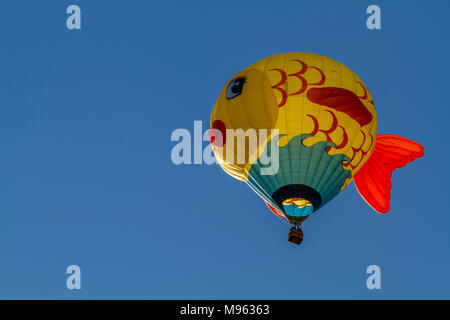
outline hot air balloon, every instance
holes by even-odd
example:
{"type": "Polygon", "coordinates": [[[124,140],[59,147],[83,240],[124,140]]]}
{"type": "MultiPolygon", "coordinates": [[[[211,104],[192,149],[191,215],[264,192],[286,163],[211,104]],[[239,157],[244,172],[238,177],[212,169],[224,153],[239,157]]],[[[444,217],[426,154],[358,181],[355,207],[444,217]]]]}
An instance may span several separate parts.
{"type": "Polygon", "coordinates": [[[301,224],[313,213],[327,204],[354,180],[359,193],[374,210],[380,213],[386,213],[390,207],[391,172],[424,155],[424,149],[419,143],[395,135],[377,134],[377,114],[372,96],[362,80],[346,66],[330,58],[310,53],[286,53],[264,58],[238,73],[227,82],[220,94],[211,114],[210,140],[214,154],[223,170],[237,179],[244,181],[262,198],[273,213],[292,224],[288,240],[299,245],[303,238],[301,224]],[[277,155],[278,166],[267,174],[267,155],[277,155]],[[252,131],[256,137],[256,143],[249,143],[252,131]],[[239,137],[236,132],[244,133],[244,138],[239,137]]]}

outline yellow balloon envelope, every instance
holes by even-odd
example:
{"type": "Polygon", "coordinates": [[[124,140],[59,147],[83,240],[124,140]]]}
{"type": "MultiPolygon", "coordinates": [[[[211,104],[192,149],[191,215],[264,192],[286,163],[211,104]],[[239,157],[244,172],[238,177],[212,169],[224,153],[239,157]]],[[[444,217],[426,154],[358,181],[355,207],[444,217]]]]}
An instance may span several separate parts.
{"type": "Polygon", "coordinates": [[[216,158],[223,169],[232,176],[247,183],[269,206],[273,212],[291,222],[295,229],[315,211],[326,204],[344,189],[353,179],[357,179],[358,190],[374,209],[383,213],[389,210],[390,188],[390,174],[394,169],[424,154],[422,146],[410,140],[392,135],[378,135],[381,142],[377,145],[377,116],[372,96],[362,80],[346,66],[327,57],[309,53],[286,53],[264,58],[233,76],[220,93],[211,115],[211,142],[216,158]],[[372,164],[364,170],[365,164],[370,158],[372,164]],[[379,150],[378,156],[371,157],[374,150],[379,150]]]}

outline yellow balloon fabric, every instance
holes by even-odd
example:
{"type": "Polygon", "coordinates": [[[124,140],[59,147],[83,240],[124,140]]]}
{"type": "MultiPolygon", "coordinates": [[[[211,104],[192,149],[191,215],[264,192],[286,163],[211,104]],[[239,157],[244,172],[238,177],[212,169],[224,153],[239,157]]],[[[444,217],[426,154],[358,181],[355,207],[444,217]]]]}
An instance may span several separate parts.
{"type": "Polygon", "coordinates": [[[216,158],[223,169],[234,177],[246,182],[268,203],[294,223],[300,223],[314,211],[329,201],[346,187],[371,155],[375,144],[377,125],[377,115],[371,94],[360,78],[344,65],[327,57],[309,53],[286,53],[264,58],[235,75],[224,87],[218,98],[211,115],[211,126],[212,130],[211,142],[216,158]],[[279,149],[279,169],[274,174],[264,175],[260,173],[262,166],[261,159],[262,153],[274,151],[270,144],[274,142],[279,149]],[[258,143],[254,146],[245,139],[237,138],[233,133],[240,129],[244,132],[254,128],[258,143]],[[287,213],[292,208],[304,211],[287,213]],[[239,150],[245,150],[245,156],[240,155],[239,150]],[[261,133],[267,130],[267,136],[261,133]]]}

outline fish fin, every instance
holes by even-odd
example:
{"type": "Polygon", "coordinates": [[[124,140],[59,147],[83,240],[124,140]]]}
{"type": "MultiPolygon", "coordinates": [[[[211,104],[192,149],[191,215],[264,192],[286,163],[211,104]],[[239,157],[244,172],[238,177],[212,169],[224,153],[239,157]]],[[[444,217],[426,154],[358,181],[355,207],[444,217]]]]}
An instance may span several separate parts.
{"type": "Polygon", "coordinates": [[[376,138],[376,143],[373,152],[370,157],[360,170],[355,174],[354,179],[357,190],[366,202],[376,211],[380,213],[385,213],[389,211],[390,207],[391,176],[393,171],[404,166],[408,163],[424,155],[424,148],[418,143],[402,137],[388,134],[378,134],[376,138]]]}
{"type": "Polygon", "coordinates": [[[283,218],[286,218],[284,214],[280,212],[271,205],[268,202],[264,201],[271,211],[276,215],[283,218]]]}

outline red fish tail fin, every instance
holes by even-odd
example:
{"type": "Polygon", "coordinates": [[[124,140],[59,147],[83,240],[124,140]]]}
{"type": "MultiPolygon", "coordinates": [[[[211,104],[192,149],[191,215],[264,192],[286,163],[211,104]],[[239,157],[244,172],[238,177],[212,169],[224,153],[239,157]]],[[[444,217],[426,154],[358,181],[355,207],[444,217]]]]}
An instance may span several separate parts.
{"type": "Polygon", "coordinates": [[[376,211],[380,213],[386,213],[390,208],[390,201],[391,179],[392,172],[396,169],[404,166],[408,163],[424,155],[424,148],[418,143],[402,137],[388,134],[378,134],[376,138],[376,143],[373,152],[370,157],[360,170],[355,174],[354,179],[357,189],[366,202],[376,211]]]}

